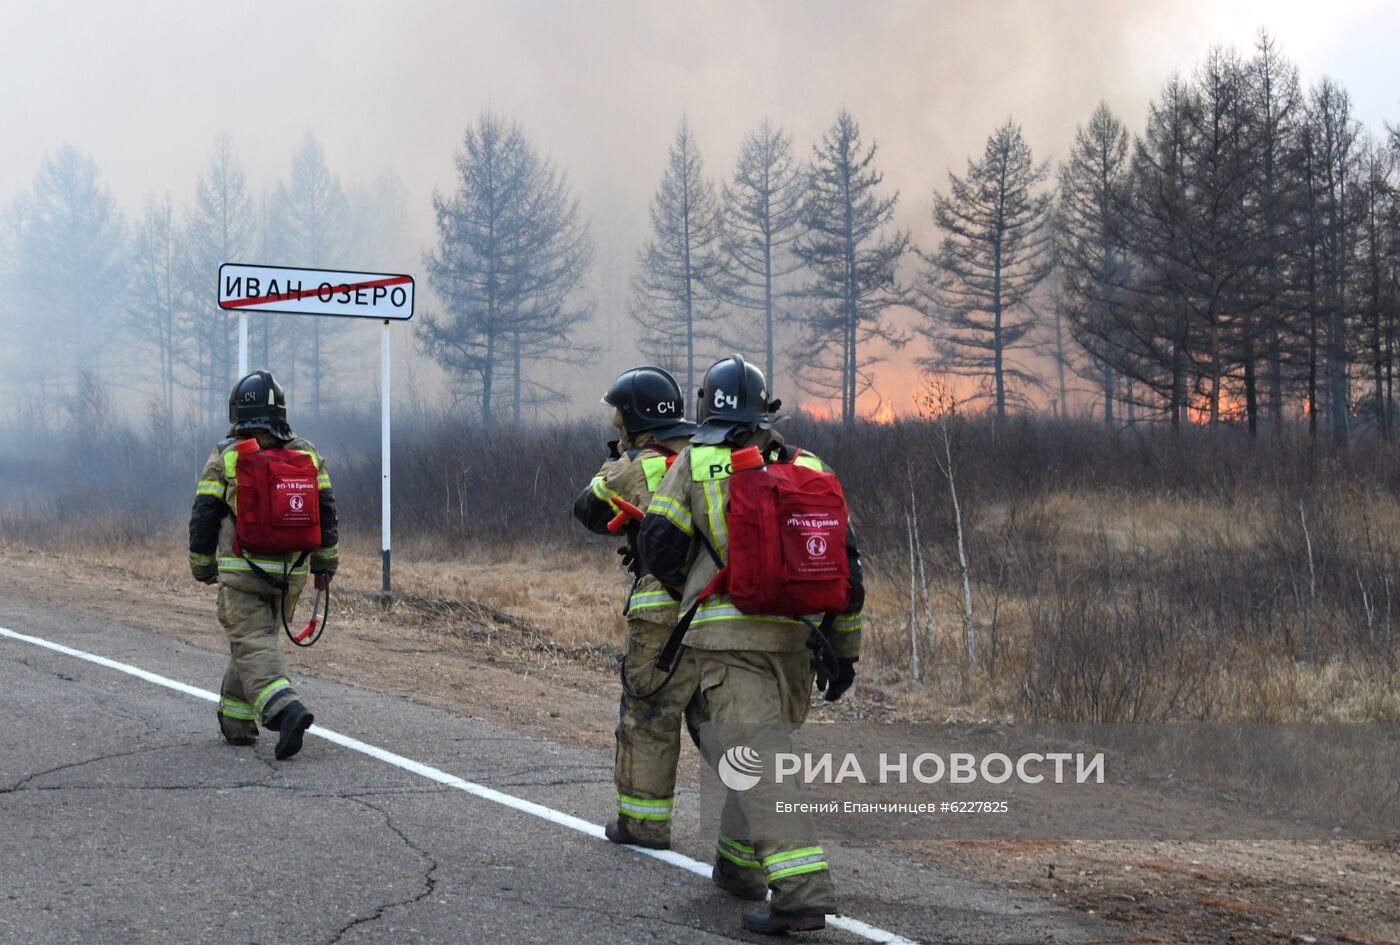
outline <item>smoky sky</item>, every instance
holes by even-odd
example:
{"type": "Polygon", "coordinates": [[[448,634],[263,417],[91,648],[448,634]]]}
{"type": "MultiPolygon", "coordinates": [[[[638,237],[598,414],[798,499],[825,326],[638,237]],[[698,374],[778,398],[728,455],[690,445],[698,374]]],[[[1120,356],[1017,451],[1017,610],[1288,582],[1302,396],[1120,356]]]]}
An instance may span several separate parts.
{"type": "Polygon", "coordinates": [[[592,281],[607,355],[575,379],[574,387],[591,390],[634,356],[624,311],[627,278],[646,229],[646,210],[682,114],[693,124],[711,178],[729,175],[741,136],[766,116],[788,129],[803,154],[843,106],[878,145],[887,189],[901,193],[897,221],[924,247],[934,242],[929,216],[932,195],[1006,117],[1018,119],[1038,157],[1058,158],[1101,98],[1138,131],[1150,99],[1174,70],[1189,71],[1215,43],[1248,50],[1256,28],[1267,26],[1300,67],[1305,84],[1330,74],[1352,93],[1357,116],[1375,131],[1400,119],[1400,68],[1394,55],[1400,4],[1381,2],[1043,2],[610,2],[362,2],[196,3],[168,2],[8,4],[0,40],[0,201],[27,190],[43,156],[67,142],[93,158],[129,220],[156,194],[186,205],[218,135],[229,137],[256,196],[286,177],[291,152],[309,129],[322,141],[329,164],[348,185],[391,169],[403,180],[411,234],[394,268],[419,273],[422,251],[433,240],[430,195],[452,187],[453,157],[466,125],[488,106],[516,119],[574,185],[598,246],[592,281]]]}

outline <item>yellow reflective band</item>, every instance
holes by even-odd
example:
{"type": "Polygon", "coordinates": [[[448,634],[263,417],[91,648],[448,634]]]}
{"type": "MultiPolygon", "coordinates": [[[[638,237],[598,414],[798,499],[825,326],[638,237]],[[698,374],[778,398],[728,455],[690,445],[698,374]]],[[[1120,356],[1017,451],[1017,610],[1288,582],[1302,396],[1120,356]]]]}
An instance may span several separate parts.
{"type": "Polygon", "coordinates": [[[329,476],[323,473],[318,476],[318,489],[331,489],[331,482],[329,476]]]}
{"type": "Polygon", "coordinates": [[[690,448],[690,456],[692,481],[702,481],[728,478],[730,474],[730,461],[731,451],[728,447],[700,446],[690,448]]]}
{"type": "Polygon", "coordinates": [[[701,604],[692,622],[692,626],[714,621],[739,620],[754,621],[799,627],[805,626],[800,620],[777,616],[747,614],[741,611],[730,602],[726,596],[717,596],[701,604]]]}
{"type": "Polygon", "coordinates": [[[863,612],[858,612],[854,614],[838,616],[833,623],[834,630],[838,632],[850,632],[861,629],[863,618],[863,612]]]}
{"type": "Polygon", "coordinates": [[[210,495],[220,499],[224,497],[226,490],[225,484],[215,480],[201,480],[197,486],[196,495],[210,495]]]}
{"type": "Polygon", "coordinates": [[[594,478],[591,483],[592,490],[594,494],[598,499],[611,505],[613,499],[618,499],[622,498],[620,494],[606,485],[603,475],[599,475],[594,478]]]}
{"type": "Polygon", "coordinates": [[[793,461],[794,465],[811,469],[821,472],[825,472],[825,466],[817,456],[804,452],[798,454],[793,461]]]}
{"type": "Polygon", "coordinates": [[[689,510],[676,499],[665,495],[655,495],[648,506],[646,514],[656,514],[665,518],[688,536],[694,533],[693,520],[689,510]]]}
{"type": "Polygon", "coordinates": [[[628,609],[630,613],[641,610],[675,606],[679,603],[664,591],[637,592],[629,600],[628,609]]]}
{"type": "Polygon", "coordinates": [[[728,543],[727,525],[725,519],[723,503],[718,482],[713,480],[704,482],[704,488],[711,533],[716,546],[716,550],[722,559],[726,556],[728,543]]]}
{"type": "Polygon", "coordinates": [[[279,691],[290,687],[290,682],[285,678],[278,678],[268,685],[260,692],[253,705],[254,711],[265,724],[266,718],[262,716],[270,698],[279,691]]]}
{"type": "Polygon", "coordinates": [[[618,807],[619,813],[636,819],[657,821],[672,819],[673,799],[644,799],[618,794],[618,807]]]}
{"type": "Polygon", "coordinates": [[[313,553],[313,557],[325,560],[339,559],[339,547],[337,543],[336,545],[318,549],[313,553]]]}
{"type": "Polygon", "coordinates": [[[226,480],[231,484],[236,482],[236,464],[238,453],[235,449],[224,450],[222,455],[226,480]]]}
{"type": "Polygon", "coordinates": [[[818,845],[768,856],[763,859],[763,867],[770,883],[785,877],[827,870],[828,865],[824,858],[824,852],[818,845]]]}
{"type": "Polygon", "coordinates": [[[193,552],[189,552],[189,564],[197,566],[212,566],[215,562],[214,556],[193,552]]]}
{"type": "Polygon", "coordinates": [[[252,706],[246,703],[231,699],[227,697],[222,697],[219,704],[218,714],[231,718],[249,721],[255,721],[255,714],[252,706]]]}
{"type": "MultiPolygon", "coordinates": [[[[253,570],[250,563],[255,564],[271,576],[281,576],[284,569],[289,567],[295,559],[273,559],[254,557],[222,556],[217,560],[220,571],[247,572],[252,574],[253,570]]],[[[309,568],[309,561],[303,561],[300,566],[293,568],[286,572],[290,575],[305,574],[309,568]]]]}
{"type": "Polygon", "coordinates": [[[741,868],[750,869],[758,869],[760,866],[755,849],[751,846],[740,843],[721,834],[718,838],[717,849],[718,854],[741,868]]]}

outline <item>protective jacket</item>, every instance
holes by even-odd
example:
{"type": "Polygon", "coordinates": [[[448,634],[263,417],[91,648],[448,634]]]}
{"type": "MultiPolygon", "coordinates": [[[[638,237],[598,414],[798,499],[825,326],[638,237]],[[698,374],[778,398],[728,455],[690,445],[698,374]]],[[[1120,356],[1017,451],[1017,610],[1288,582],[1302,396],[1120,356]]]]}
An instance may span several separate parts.
{"type": "MultiPolygon", "coordinates": [[[[664,586],[678,591],[682,598],[678,609],[684,614],[728,559],[728,534],[725,517],[728,500],[731,450],[755,445],[772,461],[792,461],[826,472],[832,472],[817,456],[787,447],[775,431],[757,429],[738,446],[691,445],[681,452],[650,501],[639,534],[639,548],[644,568],[664,586]]],[[[718,593],[701,601],[684,643],[700,650],[743,650],[793,653],[805,648],[810,631],[802,621],[784,617],[740,613],[727,594],[718,593]]],[[[833,623],[832,644],[839,658],[856,658],[859,654],[864,592],[854,530],[848,528],[847,545],[851,576],[851,595],[848,607],[833,623]]],[[[820,622],[819,613],[808,618],[820,622]]]]}
{"type": "Polygon", "coordinates": [[[334,574],[339,558],[337,513],[329,475],[324,461],[309,441],[294,435],[287,441],[262,429],[228,437],[215,446],[204,466],[198,483],[189,526],[189,562],[194,578],[203,580],[217,573],[222,585],[253,593],[267,593],[269,585],[251,568],[250,561],[279,580],[284,574],[293,583],[300,585],[308,572],[334,574]],[[237,509],[236,442],[254,434],[262,448],[281,448],[305,453],[313,459],[317,467],[321,544],[300,566],[294,566],[298,555],[235,555],[233,547],[237,509]]]}
{"type": "MultiPolygon", "coordinates": [[[[574,508],[575,517],[591,531],[600,534],[608,534],[607,525],[620,512],[613,500],[619,498],[644,511],[666,474],[668,460],[676,455],[665,443],[647,442],[605,463],[586,488],[576,498],[574,508]]],[[[674,625],[678,616],[676,601],[654,576],[643,573],[635,582],[626,605],[627,616],[669,626],[674,625]]],[[[627,537],[631,566],[639,574],[639,564],[635,542],[638,527],[636,523],[628,523],[627,537]]]]}

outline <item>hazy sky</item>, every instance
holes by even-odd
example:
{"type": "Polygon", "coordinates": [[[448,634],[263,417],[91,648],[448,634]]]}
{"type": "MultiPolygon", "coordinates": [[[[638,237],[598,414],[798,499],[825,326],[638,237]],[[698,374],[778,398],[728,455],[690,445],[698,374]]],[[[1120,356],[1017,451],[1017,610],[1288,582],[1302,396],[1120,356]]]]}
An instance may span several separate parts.
{"type": "MultiPolygon", "coordinates": [[[[852,109],[866,136],[879,142],[888,187],[901,191],[899,221],[928,246],[931,195],[1006,116],[1018,118],[1038,156],[1058,157],[1100,97],[1138,131],[1149,99],[1174,69],[1190,70],[1216,42],[1247,49],[1258,26],[1268,25],[1308,82],[1329,74],[1351,91],[1357,116],[1374,130],[1400,120],[1400,2],[1137,2],[706,2],[478,3],[456,2],[132,2],[8,4],[0,37],[0,200],[26,190],[42,157],[66,141],[92,156],[129,218],[156,192],[186,204],[217,135],[228,134],[256,193],[286,175],[291,149],[309,128],[322,139],[330,164],[348,183],[392,168],[405,182],[414,237],[396,268],[419,272],[422,247],[431,239],[430,193],[451,186],[452,156],[466,124],[488,105],[514,116],[569,175],[592,222],[603,274],[631,263],[646,225],[646,210],[679,117],[689,115],[711,175],[729,174],[741,135],[767,115],[790,130],[803,153],[842,106],[852,109]]],[[[619,369],[630,353],[617,353],[594,371],[619,369]]]]}

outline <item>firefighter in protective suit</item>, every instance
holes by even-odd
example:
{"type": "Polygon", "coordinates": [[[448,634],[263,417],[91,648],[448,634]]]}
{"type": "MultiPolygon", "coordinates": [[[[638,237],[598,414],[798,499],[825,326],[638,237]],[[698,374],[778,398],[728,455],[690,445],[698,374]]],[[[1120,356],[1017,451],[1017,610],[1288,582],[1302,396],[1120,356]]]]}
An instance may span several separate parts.
{"type": "MultiPolygon", "coordinates": [[[[655,578],[641,574],[634,543],[639,522],[628,521],[624,562],[635,577],[625,607],[629,630],[623,660],[624,687],[616,732],[615,776],[618,816],[606,825],[606,835],[611,842],[669,849],[680,735],[685,710],[695,690],[697,680],[693,659],[683,651],[669,683],[653,664],[677,619],[677,603],[655,578]]],[[[611,456],[575,501],[574,514],[591,532],[609,534],[608,525],[622,512],[618,499],[644,511],[677,453],[686,446],[696,426],[684,419],[684,398],[672,375],[658,367],[637,367],[621,374],[604,395],[601,402],[614,408],[613,423],[620,439],[609,444],[611,456]]]]}
{"type": "MultiPolygon", "coordinates": [[[[853,684],[859,649],[864,594],[857,550],[849,528],[846,542],[851,574],[848,607],[826,623],[831,630],[819,660],[809,642],[818,631],[799,619],[741,613],[727,594],[717,593],[700,601],[684,641],[696,660],[700,689],[687,712],[687,723],[698,733],[742,726],[762,732],[767,751],[791,751],[790,730],[806,719],[814,679],[828,701],[837,699],[853,684]]],[[[687,613],[727,559],[728,530],[725,523],[731,451],[756,446],[768,462],[793,462],[830,473],[816,456],[788,447],[773,428],[780,402],[770,401],[764,374],[737,354],[713,364],[705,376],[698,409],[699,429],[652,497],[641,527],[639,545],[645,567],[666,586],[681,592],[681,610],[687,613]]],[[[836,911],[835,893],[824,852],[815,839],[815,826],[809,815],[784,815],[780,826],[775,825],[773,792],[784,788],[763,784],[746,791],[728,791],[722,817],[713,876],[718,885],[743,898],[762,899],[766,887],[772,899],[743,909],[743,927],[766,934],[824,929],[826,915],[836,911]]],[[[700,743],[708,762],[715,767],[723,750],[701,735],[700,743]]]]}
{"type": "Polygon", "coordinates": [[[199,477],[189,528],[189,560],[193,578],[205,584],[218,584],[217,614],[229,643],[231,656],[222,683],[217,718],[223,736],[231,745],[253,745],[260,726],[279,733],[275,755],[280,761],[298,753],[313,718],[292,688],[277,639],[284,619],[290,620],[310,570],[318,589],[327,589],[338,564],[337,516],[329,475],[313,444],[293,433],[287,422],[285,394],[269,371],[256,371],[241,379],[233,388],[229,402],[230,427],[226,438],[214,447],[199,477]],[[297,556],[235,555],[233,545],[237,510],[236,443],[253,436],[262,449],[281,448],[309,454],[316,465],[322,542],[319,548],[297,566],[297,556]],[[285,595],[257,571],[286,583],[285,595]]]}

